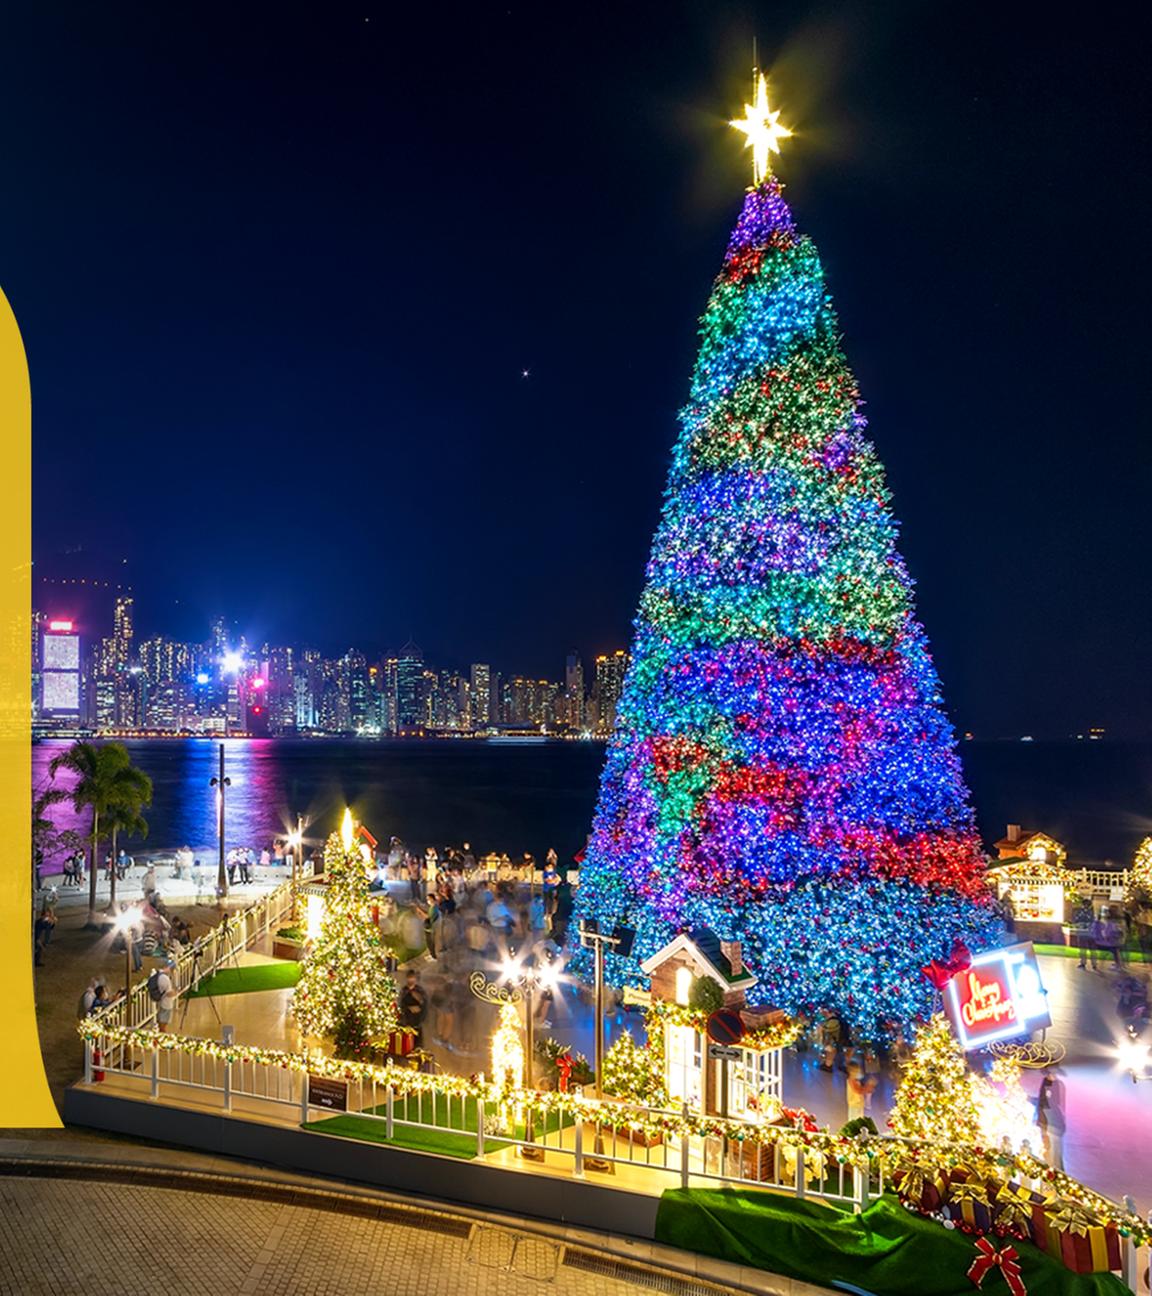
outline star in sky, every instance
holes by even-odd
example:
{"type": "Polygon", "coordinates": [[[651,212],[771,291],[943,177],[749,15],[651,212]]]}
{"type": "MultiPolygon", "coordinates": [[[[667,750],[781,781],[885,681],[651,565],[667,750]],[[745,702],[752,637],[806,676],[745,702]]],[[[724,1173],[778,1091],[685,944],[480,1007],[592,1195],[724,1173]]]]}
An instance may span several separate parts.
{"type": "Polygon", "coordinates": [[[779,153],[779,139],[791,137],[792,131],[779,123],[779,110],[771,110],[768,103],[766,79],[763,73],[758,73],[755,104],[745,104],[745,118],[730,121],[731,125],[746,135],[746,147],[753,147],[754,180],[758,185],[770,172],[770,153],[779,153]]]}

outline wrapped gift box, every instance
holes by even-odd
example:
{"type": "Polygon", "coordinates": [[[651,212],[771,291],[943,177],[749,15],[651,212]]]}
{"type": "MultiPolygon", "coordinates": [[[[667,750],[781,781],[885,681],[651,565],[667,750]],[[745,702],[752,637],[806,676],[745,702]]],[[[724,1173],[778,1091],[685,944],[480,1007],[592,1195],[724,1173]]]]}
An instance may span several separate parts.
{"type": "Polygon", "coordinates": [[[391,1033],[388,1040],[387,1052],[390,1056],[399,1057],[406,1057],[414,1050],[415,1034],[405,1030],[398,1030],[391,1033]]]}
{"type": "Polygon", "coordinates": [[[1063,1262],[1067,1268],[1077,1273],[1107,1272],[1121,1268],[1121,1251],[1119,1235],[1115,1226],[1105,1223],[1092,1211],[1076,1200],[1049,1201],[1047,1212],[1048,1236],[1047,1251],[1063,1262]]]}
{"type": "Polygon", "coordinates": [[[935,1214],[940,1210],[949,1186],[949,1176],[942,1172],[933,1178],[925,1172],[922,1191],[918,1200],[912,1198],[903,1190],[902,1186],[905,1176],[899,1171],[894,1174],[892,1179],[893,1185],[905,1204],[924,1214],[935,1214]]]}
{"type": "Polygon", "coordinates": [[[993,1212],[996,1231],[1002,1235],[1007,1234],[1032,1242],[1038,1249],[1047,1250],[1049,1231],[1047,1211],[1052,1205],[1051,1198],[1018,1185],[1010,1185],[1000,1189],[993,1212]],[[1011,1213],[1016,1222],[1013,1227],[1006,1227],[1001,1209],[1008,1200],[1015,1201],[1021,1209],[1011,1213]]]}
{"type": "Polygon", "coordinates": [[[1048,1252],[1063,1262],[1068,1269],[1079,1274],[1119,1270],[1122,1264],[1119,1234],[1114,1226],[1098,1223],[1064,1228],[1051,1213],[1048,1221],[1048,1252]]]}

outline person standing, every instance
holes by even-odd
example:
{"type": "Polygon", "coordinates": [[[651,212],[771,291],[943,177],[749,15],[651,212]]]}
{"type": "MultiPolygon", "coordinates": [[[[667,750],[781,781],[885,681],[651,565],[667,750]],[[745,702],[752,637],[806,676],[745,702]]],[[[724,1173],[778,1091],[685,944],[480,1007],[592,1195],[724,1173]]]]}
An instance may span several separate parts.
{"type": "Polygon", "coordinates": [[[1053,1067],[1046,1073],[1042,1082],[1037,1103],[1037,1123],[1041,1132],[1045,1159],[1051,1168],[1062,1171],[1064,1167],[1063,1142],[1066,1131],[1066,1091],[1061,1068],[1053,1067]]]}
{"type": "Polygon", "coordinates": [[[149,996],[155,1004],[158,1029],[164,1033],[168,1030],[178,996],[174,981],[174,960],[168,958],[162,967],[154,971],[149,977],[148,986],[149,996]]]}
{"type": "Polygon", "coordinates": [[[44,950],[49,942],[57,920],[53,909],[46,905],[41,911],[34,924],[34,966],[42,966],[44,950]]]}
{"type": "Polygon", "coordinates": [[[1095,946],[1092,937],[1092,931],[1094,920],[1094,910],[1089,896],[1079,895],[1072,915],[1071,926],[1072,933],[1076,935],[1079,952],[1079,969],[1085,970],[1090,957],[1093,969],[1096,965],[1095,946]]]}
{"type": "Polygon", "coordinates": [[[546,856],[545,866],[542,876],[542,887],[546,913],[550,919],[556,914],[558,891],[562,879],[558,870],[558,858],[554,849],[549,849],[546,856]]]}
{"type": "Polygon", "coordinates": [[[1119,949],[1123,936],[1122,929],[1112,916],[1110,908],[1105,907],[1092,927],[1092,936],[1094,944],[1101,950],[1111,955],[1115,966],[1119,968],[1121,964],[1119,949]]]}
{"type": "Polygon", "coordinates": [[[427,1015],[428,1007],[428,996],[419,981],[418,974],[414,971],[408,971],[406,980],[406,984],[400,996],[399,1005],[400,1025],[414,1032],[414,1041],[417,1048],[423,1048],[423,1023],[427,1015]]]}

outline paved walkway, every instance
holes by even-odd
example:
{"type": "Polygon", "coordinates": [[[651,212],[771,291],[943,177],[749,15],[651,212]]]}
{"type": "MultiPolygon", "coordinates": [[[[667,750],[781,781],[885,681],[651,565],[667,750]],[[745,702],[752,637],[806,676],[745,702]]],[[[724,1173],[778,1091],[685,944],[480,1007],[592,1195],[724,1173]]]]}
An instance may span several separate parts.
{"type": "Polygon", "coordinates": [[[0,1295],[154,1296],[156,1292],[211,1296],[230,1294],[349,1296],[363,1291],[415,1296],[500,1295],[619,1296],[656,1289],[674,1296],[720,1296],[723,1292],[749,1291],[768,1296],[827,1296],[819,1288],[655,1244],[558,1226],[521,1226],[515,1221],[286,1173],[271,1168],[169,1149],[108,1148],[68,1140],[47,1146],[36,1140],[0,1139],[0,1295]]]}

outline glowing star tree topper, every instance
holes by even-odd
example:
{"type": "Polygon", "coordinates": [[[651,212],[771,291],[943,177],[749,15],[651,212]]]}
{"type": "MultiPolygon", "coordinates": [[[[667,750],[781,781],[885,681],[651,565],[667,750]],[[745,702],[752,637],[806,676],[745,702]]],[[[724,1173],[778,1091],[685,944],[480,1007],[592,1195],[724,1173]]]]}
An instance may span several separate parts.
{"type": "Polygon", "coordinates": [[[753,149],[757,182],[748,192],[700,326],[700,346],[638,609],[630,665],[620,698],[577,900],[577,917],[636,930],[630,959],[607,955],[609,980],[643,984],[642,963],[681,931],[707,928],[723,941],[738,941],[765,1000],[793,1013],[837,1012],[864,1040],[881,1041],[932,1011],[935,992],[920,970],[962,941],[975,953],[998,943],[1002,932],[985,882],[983,857],[937,675],[913,607],[913,583],[901,556],[882,464],[867,436],[863,402],[842,349],[841,334],[816,248],[799,230],[767,163],[785,132],[761,78],[740,127],[753,149]]]}
{"type": "Polygon", "coordinates": [[[766,78],[761,71],[755,75],[755,104],[745,104],[745,115],[743,119],[735,119],[728,123],[746,136],[745,145],[753,149],[754,182],[759,185],[770,173],[770,154],[779,152],[779,140],[792,137],[792,131],[779,122],[780,111],[771,109],[768,102],[766,78]]]}

